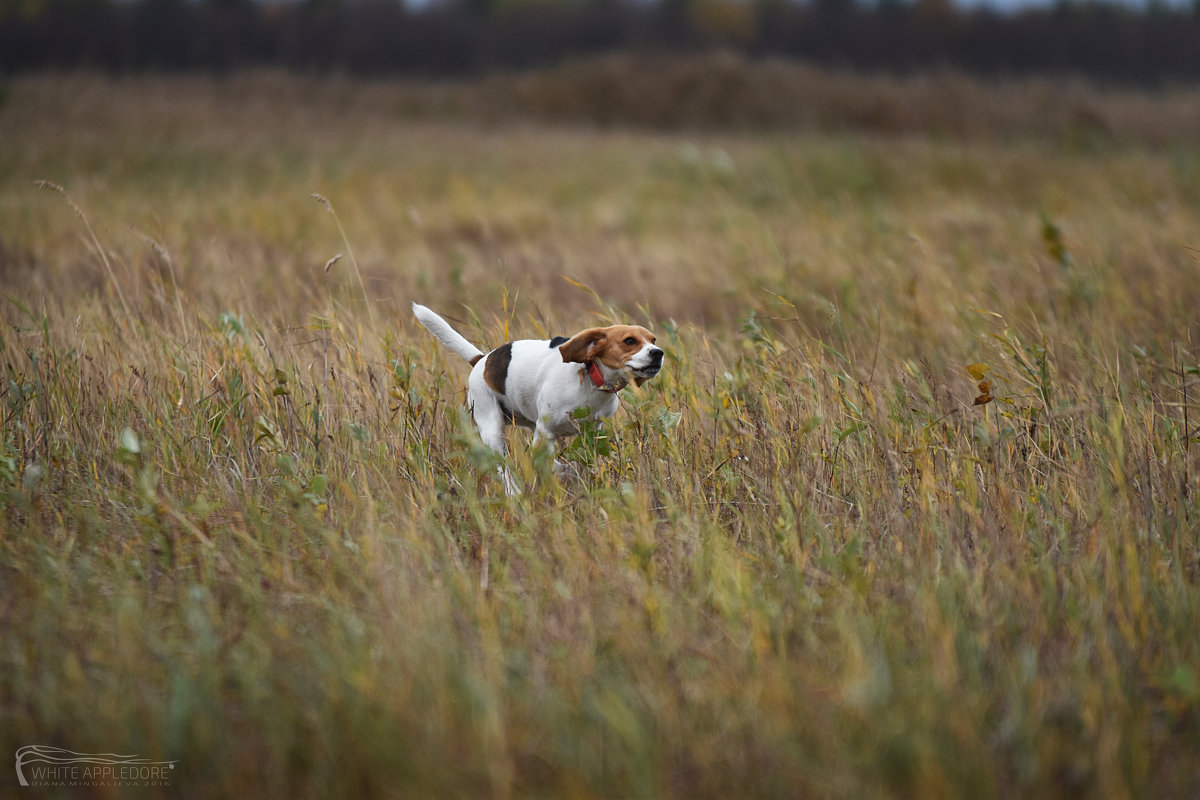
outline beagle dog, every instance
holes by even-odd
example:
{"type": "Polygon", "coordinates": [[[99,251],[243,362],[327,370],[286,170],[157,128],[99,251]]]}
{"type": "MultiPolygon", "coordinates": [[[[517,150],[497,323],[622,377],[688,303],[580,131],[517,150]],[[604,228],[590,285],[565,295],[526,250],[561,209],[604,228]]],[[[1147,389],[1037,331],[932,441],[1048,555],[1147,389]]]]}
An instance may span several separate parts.
{"type": "MultiPolygon", "coordinates": [[[[414,302],[412,306],[415,317],[433,336],[473,366],[468,379],[467,404],[484,443],[498,453],[506,453],[505,426],[511,424],[534,430],[533,443],[544,442],[553,450],[557,439],[577,434],[577,420],[610,417],[618,407],[617,393],[631,382],[639,386],[660,372],[665,352],[655,345],[655,336],[644,327],[628,325],[588,328],[569,338],[560,336],[547,340],[519,340],[506,343],[485,354],[468,341],[435,312],[414,302]],[[587,409],[587,417],[576,416],[579,409],[587,409]]],[[[510,495],[518,491],[506,469],[501,472],[510,495]]]]}

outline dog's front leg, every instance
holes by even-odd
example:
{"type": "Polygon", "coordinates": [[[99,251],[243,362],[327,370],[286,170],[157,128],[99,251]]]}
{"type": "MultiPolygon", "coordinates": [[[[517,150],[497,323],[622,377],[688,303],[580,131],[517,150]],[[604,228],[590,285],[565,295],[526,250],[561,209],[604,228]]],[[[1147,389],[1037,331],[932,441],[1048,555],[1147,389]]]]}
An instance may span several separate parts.
{"type": "Polygon", "coordinates": [[[554,475],[560,478],[568,474],[570,470],[570,465],[553,457],[557,447],[557,437],[540,422],[535,429],[533,444],[536,448],[540,442],[546,449],[548,454],[552,459],[552,470],[554,475]]]}
{"type": "Polygon", "coordinates": [[[536,425],[532,441],[532,445],[536,448],[540,444],[547,449],[548,452],[552,457],[556,448],[556,437],[541,421],[536,425]]]}

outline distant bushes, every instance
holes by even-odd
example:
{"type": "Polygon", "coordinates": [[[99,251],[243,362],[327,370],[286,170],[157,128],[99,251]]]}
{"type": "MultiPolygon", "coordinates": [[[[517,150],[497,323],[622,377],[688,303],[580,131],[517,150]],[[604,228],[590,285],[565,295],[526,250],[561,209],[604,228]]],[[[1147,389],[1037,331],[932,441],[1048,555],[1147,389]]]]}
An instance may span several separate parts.
{"type": "Polygon", "coordinates": [[[553,68],[494,73],[480,78],[449,80],[362,80],[251,73],[216,81],[190,80],[188,92],[203,92],[218,107],[224,97],[278,97],[283,104],[306,98],[313,108],[338,108],[357,115],[434,120],[449,119],[487,124],[531,120],[554,124],[670,130],[716,130],[857,131],[886,136],[929,135],[962,141],[1030,137],[1086,147],[1105,142],[1194,143],[1200,127],[1200,88],[1181,87],[1157,89],[1106,87],[1082,79],[1037,77],[986,79],[953,70],[928,70],[900,76],[833,68],[781,59],[751,59],[727,51],[692,55],[618,53],[575,59],[553,68]]]}
{"type": "Polygon", "coordinates": [[[164,70],[222,70],[259,66],[383,75],[406,74],[445,76],[555,65],[572,58],[622,50],[669,51],[724,48],[752,58],[781,57],[840,67],[888,71],[952,67],[982,74],[1071,73],[1109,80],[1147,82],[1200,77],[1200,16],[1157,6],[1139,13],[1115,4],[1061,4],[1054,8],[1002,15],[989,11],[960,11],[942,0],[886,1],[866,8],[847,0],[815,0],[809,3],[763,0],[447,0],[413,8],[388,0],[310,0],[292,3],[254,3],[247,0],[29,0],[0,2],[0,70],[15,71],[88,67],[119,71],[164,70]]]}
{"type": "Polygon", "coordinates": [[[1107,86],[1077,78],[1032,77],[989,80],[954,70],[928,70],[900,76],[832,68],[780,59],[750,59],[727,51],[692,55],[654,55],[623,53],[573,59],[557,67],[499,72],[475,78],[433,80],[406,78],[363,79],[348,74],[324,75],[270,70],[243,70],[226,75],[110,76],[94,73],[28,75],[0,83],[0,104],[57,117],[66,125],[88,124],[98,115],[137,111],[143,118],[169,107],[171,118],[158,124],[200,126],[235,107],[304,127],[322,115],[346,116],[367,125],[393,126],[399,121],[448,121],[488,127],[533,122],[555,125],[685,131],[861,132],[879,136],[926,136],[955,140],[1042,139],[1084,149],[1107,144],[1194,145],[1200,126],[1200,87],[1179,86],[1156,89],[1107,86]]]}
{"type": "MultiPolygon", "coordinates": [[[[489,78],[482,87],[460,86],[463,107],[487,105],[493,114],[523,113],[545,120],[599,124],[630,124],[650,128],[708,128],[857,130],[880,134],[930,134],[955,138],[976,138],[1032,135],[1082,143],[1104,139],[1157,143],[1193,138],[1200,129],[1200,91],[1182,88],[1155,92],[1106,88],[1078,79],[1025,78],[987,81],[954,70],[932,70],[901,76],[873,75],[776,59],[752,60],[725,52],[684,58],[620,54],[573,61],[554,69],[489,78]]],[[[444,89],[432,97],[446,100],[444,89]]]]}

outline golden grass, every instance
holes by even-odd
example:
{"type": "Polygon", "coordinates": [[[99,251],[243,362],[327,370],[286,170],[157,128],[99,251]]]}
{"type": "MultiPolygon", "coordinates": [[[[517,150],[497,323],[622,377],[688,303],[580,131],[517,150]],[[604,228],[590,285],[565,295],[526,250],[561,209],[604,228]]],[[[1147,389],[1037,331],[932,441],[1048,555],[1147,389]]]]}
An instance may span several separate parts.
{"type": "Polygon", "coordinates": [[[1180,796],[1196,785],[1200,724],[1196,493],[1197,264],[1200,150],[1176,136],[1081,139],[1038,129],[997,137],[735,129],[702,133],[572,127],[412,104],[414,94],[465,90],[254,76],[223,80],[48,77],[13,80],[0,120],[0,260],[5,378],[0,466],[0,751],[31,743],[178,760],[169,792],[198,796],[1180,796]],[[518,445],[515,466],[533,490],[507,499],[460,408],[465,368],[412,323],[412,298],[451,316],[481,345],[619,318],[652,325],[668,348],[668,368],[571,456],[587,478],[555,482],[543,455],[518,445]],[[968,365],[984,365],[994,401],[979,407],[968,365]]]}

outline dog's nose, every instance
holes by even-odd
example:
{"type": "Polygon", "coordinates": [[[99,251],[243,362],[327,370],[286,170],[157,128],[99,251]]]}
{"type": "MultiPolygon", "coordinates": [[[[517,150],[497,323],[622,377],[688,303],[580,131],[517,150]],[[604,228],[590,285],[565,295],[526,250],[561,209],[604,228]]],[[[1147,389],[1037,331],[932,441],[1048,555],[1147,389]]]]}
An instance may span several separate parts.
{"type": "Polygon", "coordinates": [[[656,348],[649,351],[647,355],[648,355],[651,365],[661,365],[664,355],[664,351],[656,348]]]}

